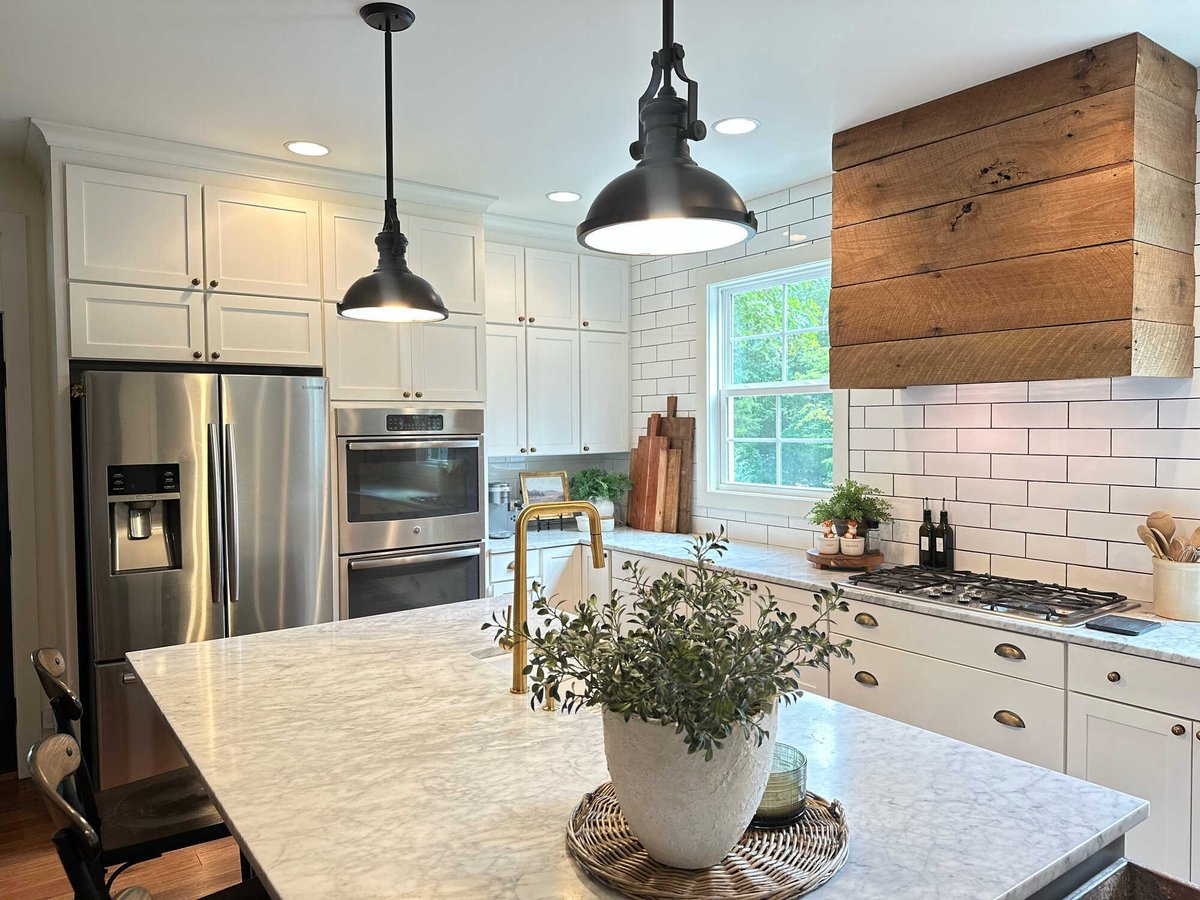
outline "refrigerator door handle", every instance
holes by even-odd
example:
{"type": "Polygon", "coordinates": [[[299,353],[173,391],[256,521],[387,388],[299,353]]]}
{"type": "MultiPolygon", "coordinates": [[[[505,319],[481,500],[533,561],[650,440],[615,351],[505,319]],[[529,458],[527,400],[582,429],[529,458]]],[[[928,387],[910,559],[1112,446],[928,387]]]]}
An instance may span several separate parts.
{"type": "Polygon", "coordinates": [[[224,562],[225,556],[223,518],[222,486],[220,456],[220,439],[219,426],[215,424],[208,424],[208,500],[210,525],[209,530],[210,575],[212,602],[218,605],[222,600],[222,592],[225,579],[224,562]]]}
{"type": "Polygon", "coordinates": [[[239,602],[240,591],[240,538],[236,451],[236,436],[233,424],[225,424],[225,486],[227,517],[226,526],[226,563],[228,575],[228,595],[231,603],[239,602]]]}

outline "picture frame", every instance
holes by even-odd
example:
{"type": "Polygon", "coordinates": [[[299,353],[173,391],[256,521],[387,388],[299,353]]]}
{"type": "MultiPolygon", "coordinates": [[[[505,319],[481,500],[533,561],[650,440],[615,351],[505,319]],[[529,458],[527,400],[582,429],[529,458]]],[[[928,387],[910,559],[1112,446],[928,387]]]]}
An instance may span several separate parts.
{"type": "Polygon", "coordinates": [[[550,471],[548,472],[520,472],[519,476],[521,500],[525,506],[536,503],[570,500],[568,477],[566,471],[550,471]]]}

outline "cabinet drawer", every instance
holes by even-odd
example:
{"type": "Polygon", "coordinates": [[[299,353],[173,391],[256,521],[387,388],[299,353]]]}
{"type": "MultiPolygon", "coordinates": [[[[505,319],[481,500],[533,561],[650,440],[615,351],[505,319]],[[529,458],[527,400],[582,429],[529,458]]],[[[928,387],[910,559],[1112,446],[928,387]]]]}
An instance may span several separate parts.
{"type": "Polygon", "coordinates": [[[1073,645],[1068,648],[1068,685],[1070,690],[1132,705],[1174,714],[1191,719],[1200,719],[1200,669],[1096,648],[1073,645]]]}
{"type": "Polygon", "coordinates": [[[1060,688],[1065,684],[1065,644],[1051,639],[1036,637],[855,600],[848,600],[849,612],[833,614],[833,631],[855,640],[865,640],[1001,674],[1060,688]]]}
{"type": "Polygon", "coordinates": [[[690,574],[691,569],[681,563],[650,557],[646,557],[615,551],[612,558],[612,579],[623,583],[623,588],[627,589],[632,583],[632,573],[623,569],[624,563],[628,561],[639,563],[643,573],[643,577],[652,582],[667,573],[676,574],[680,568],[687,568],[690,574]]]}
{"type": "Polygon", "coordinates": [[[833,659],[830,684],[832,699],[1060,772],[1064,767],[1065,719],[1065,691],[859,640],[852,647],[855,660],[833,659]]]}
{"type": "MultiPolygon", "coordinates": [[[[514,582],[515,552],[502,552],[488,554],[488,571],[489,581],[493,583],[504,581],[514,582]]],[[[542,571],[540,563],[541,559],[538,550],[527,551],[527,578],[532,579],[541,577],[542,571]]]]}

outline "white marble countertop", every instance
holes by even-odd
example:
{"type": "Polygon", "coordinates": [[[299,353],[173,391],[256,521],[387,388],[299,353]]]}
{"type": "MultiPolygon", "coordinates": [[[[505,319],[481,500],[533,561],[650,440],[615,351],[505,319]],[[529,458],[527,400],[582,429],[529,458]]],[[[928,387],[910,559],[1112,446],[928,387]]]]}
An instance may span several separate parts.
{"type": "MultiPolygon", "coordinates": [[[[584,793],[607,779],[599,717],[592,711],[570,716],[530,710],[526,699],[508,694],[508,656],[475,657],[494,650],[479,625],[507,596],[401,613],[131,653],[131,660],[271,894],[279,898],[374,897],[576,899],[613,896],[577,870],[565,851],[563,832],[567,816],[584,793]]],[[[781,715],[780,737],[808,753],[810,789],[843,802],[851,831],[850,858],[845,868],[813,897],[870,900],[937,897],[1022,899],[1080,863],[1146,818],[1146,802],[821,698],[806,697],[781,715]]]]}
{"type": "MultiPolygon", "coordinates": [[[[1102,648],[1191,666],[1200,667],[1200,623],[1182,622],[1154,616],[1150,606],[1122,614],[1159,621],[1163,626],[1140,636],[1132,637],[1101,632],[1079,626],[1061,627],[929,602],[914,598],[886,597],[855,590],[845,579],[850,573],[816,569],[806,560],[805,551],[745,542],[732,542],[717,566],[751,578],[808,590],[818,590],[836,581],[845,588],[847,596],[865,601],[988,626],[1013,632],[1040,636],[1080,645],[1102,648]]],[[[614,550],[679,562],[689,561],[690,535],[650,532],[620,528],[604,535],[605,546],[614,550]]],[[[586,542],[586,534],[568,531],[530,532],[530,549],[537,549],[586,542]]],[[[489,541],[488,552],[513,552],[513,540],[489,541]]]]}

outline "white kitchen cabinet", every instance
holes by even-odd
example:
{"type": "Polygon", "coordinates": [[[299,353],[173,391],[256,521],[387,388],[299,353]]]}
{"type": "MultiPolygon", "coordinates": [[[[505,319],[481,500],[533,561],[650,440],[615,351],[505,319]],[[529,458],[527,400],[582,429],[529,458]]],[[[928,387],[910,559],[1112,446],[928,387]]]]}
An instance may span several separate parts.
{"type": "Polygon", "coordinates": [[[1071,692],[1068,699],[1067,774],[1145,799],[1150,803],[1149,818],[1126,835],[1125,854],[1134,861],[1185,880],[1198,871],[1191,866],[1193,761],[1194,723],[1173,716],[1071,692]]]}
{"type": "Polygon", "coordinates": [[[630,283],[628,265],[619,259],[579,255],[579,283],[580,327],[594,331],[606,331],[627,333],[629,328],[630,283]]]}
{"type": "Polygon", "coordinates": [[[68,289],[70,328],[70,354],[72,358],[93,359],[118,359],[173,362],[202,360],[205,354],[204,293],[197,288],[177,289],[154,289],[105,284],[71,283],[68,289]]]}
{"type": "Polygon", "coordinates": [[[584,453],[605,453],[628,452],[630,445],[629,337],[623,334],[584,331],[580,333],[581,387],[581,423],[580,432],[581,448],[584,453]]]}
{"type": "Polygon", "coordinates": [[[580,447],[580,336],[578,330],[531,328],[526,330],[527,346],[528,428],[529,454],[576,454],[580,447]]]}
{"type": "Polygon", "coordinates": [[[491,456],[516,456],[527,452],[527,422],[526,331],[522,326],[500,325],[488,325],[486,329],[486,345],[487,401],[485,430],[486,452],[491,456]]]}
{"type": "Polygon", "coordinates": [[[204,191],[205,279],[210,290],[268,296],[318,299],[321,295],[319,205],[317,201],[266,193],[205,186],[204,191]]]}
{"type": "MultiPolygon", "coordinates": [[[[582,596],[584,575],[583,570],[583,560],[584,548],[577,544],[563,547],[541,549],[541,569],[544,595],[549,598],[553,606],[573,610],[577,607],[582,596]]],[[[590,567],[590,550],[588,550],[588,564],[590,567]]]]}
{"type": "Polygon", "coordinates": [[[583,572],[583,594],[584,598],[595,595],[600,603],[607,602],[611,594],[612,586],[612,552],[604,549],[604,559],[605,565],[601,568],[595,568],[592,563],[590,546],[581,545],[583,572]]]}
{"type": "Polygon", "coordinates": [[[525,252],[525,306],[528,325],[543,328],[578,329],[579,323],[579,256],[573,253],[527,248],[525,252]]]}
{"type": "Polygon", "coordinates": [[[376,400],[389,401],[410,399],[412,391],[412,344],[408,326],[400,323],[366,321],[339,317],[332,303],[324,306],[327,371],[330,381],[330,398],[336,400],[376,400]]]}
{"type": "Polygon", "coordinates": [[[200,286],[203,273],[202,193],[200,184],[130,173],[67,165],[65,175],[67,274],[70,279],[181,289],[200,286]]]}
{"type": "Polygon", "coordinates": [[[484,239],[482,226],[414,217],[409,217],[405,233],[409,240],[407,256],[409,266],[412,271],[433,285],[448,309],[452,312],[483,315],[485,310],[484,269],[484,239]]]}
{"type": "Polygon", "coordinates": [[[320,367],[323,362],[321,304],[315,301],[252,296],[209,294],[206,301],[207,351],[209,360],[225,363],[320,367]]]}
{"type": "MultiPolygon", "coordinates": [[[[380,200],[380,206],[372,208],[329,203],[321,203],[321,231],[323,262],[323,298],[331,302],[340,302],[348,289],[356,280],[374,271],[378,265],[379,254],[374,240],[383,227],[383,204],[380,200]]],[[[402,216],[400,222],[402,231],[407,225],[402,216]]]]}
{"type": "Polygon", "coordinates": [[[432,324],[418,324],[410,326],[412,342],[412,390],[414,398],[429,401],[464,402],[483,402],[486,391],[485,343],[487,338],[483,316],[453,314],[448,320],[432,324]]]}
{"type": "Polygon", "coordinates": [[[485,256],[486,318],[489,323],[508,325],[517,325],[524,322],[526,314],[524,248],[511,245],[487,243],[485,256]]]}

